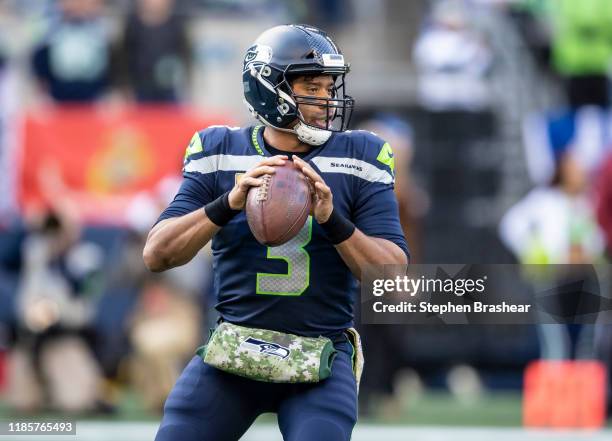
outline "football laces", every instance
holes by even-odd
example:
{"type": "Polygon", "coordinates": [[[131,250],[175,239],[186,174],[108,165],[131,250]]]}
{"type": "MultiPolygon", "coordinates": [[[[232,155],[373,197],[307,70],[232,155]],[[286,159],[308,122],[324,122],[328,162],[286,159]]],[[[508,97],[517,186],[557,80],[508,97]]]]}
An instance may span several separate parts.
{"type": "Polygon", "coordinates": [[[256,198],[258,202],[261,202],[267,200],[271,181],[272,175],[268,174],[265,174],[262,179],[263,182],[261,186],[258,187],[257,198],[256,198]]]}

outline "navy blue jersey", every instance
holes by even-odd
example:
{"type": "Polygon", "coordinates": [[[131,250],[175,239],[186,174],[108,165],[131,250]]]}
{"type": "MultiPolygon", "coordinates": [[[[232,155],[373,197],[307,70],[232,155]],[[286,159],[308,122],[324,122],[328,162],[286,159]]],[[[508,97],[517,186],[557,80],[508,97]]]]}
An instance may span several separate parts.
{"type": "MultiPolygon", "coordinates": [[[[216,308],[225,320],[246,326],[272,329],[306,336],[333,335],[353,325],[353,304],[357,286],[356,280],[317,222],[311,216],[295,238],[278,247],[267,247],[257,242],[249,228],[243,211],[215,235],[212,242],[214,279],[214,288],[218,301],[216,308]]],[[[334,134],[323,146],[315,147],[305,158],[320,174],[333,193],[334,209],[349,219],[366,235],[388,239],[408,253],[407,246],[400,226],[396,199],[393,190],[394,160],[390,146],[373,134],[365,131],[348,131],[334,134]]],[[[269,155],[262,140],[263,126],[240,128],[214,126],[195,134],[187,149],[183,171],[184,181],[174,200],[162,214],[159,220],[186,214],[198,209],[231,189],[240,175],[269,155]]]]}

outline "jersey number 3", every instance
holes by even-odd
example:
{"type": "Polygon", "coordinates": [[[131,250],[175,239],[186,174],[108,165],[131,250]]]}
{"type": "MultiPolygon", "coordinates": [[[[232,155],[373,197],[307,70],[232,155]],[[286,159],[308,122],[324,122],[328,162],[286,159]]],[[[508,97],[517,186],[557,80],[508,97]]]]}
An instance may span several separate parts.
{"type": "Polygon", "coordinates": [[[280,259],[287,262],[288,270],[286,274],[264,273],[257,273],[257,277],[256,290],[257,294],[291,296],[299,296],[308,288],[310,281],[310,257],[308,253],[304,248],[311,240],[312,236],[312,217],[309,216],[304,226],[294,238],[282,245],[275,247],[267,247],[267,259],[280,259]]]}

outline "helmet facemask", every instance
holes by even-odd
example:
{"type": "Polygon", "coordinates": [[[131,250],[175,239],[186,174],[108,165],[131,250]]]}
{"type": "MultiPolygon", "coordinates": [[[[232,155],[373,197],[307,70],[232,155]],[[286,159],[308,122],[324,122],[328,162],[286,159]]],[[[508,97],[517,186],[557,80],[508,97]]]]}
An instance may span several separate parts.
{"type": "Polygon", "coordinates": [[[319,145],[327,141],[333,132],[342,132],[348,128],[354,107],[354,99],[345,93],[345,74],[334,74],[323,71],[315,72],[296,73],[290,71],[291,66],[288,66],[283,75],[283,81],[278,84],[277,91],[279,98],[279,104],[288,115],[293,114],[296,120],[289,127],[281,128],[296,133],[301,141],[314,145],[319,145]],[[321,97],[297,94],[292,86],[293,81],[302,76],[309,76],[313,77],[331,75],[334,81],[332,97],[321,97]],[[324,109],[325,116],[319,125],[313,125],[304,115],[305,107],[324,109]],[[287,71],[291,72],[288,76],[287,71]]]}

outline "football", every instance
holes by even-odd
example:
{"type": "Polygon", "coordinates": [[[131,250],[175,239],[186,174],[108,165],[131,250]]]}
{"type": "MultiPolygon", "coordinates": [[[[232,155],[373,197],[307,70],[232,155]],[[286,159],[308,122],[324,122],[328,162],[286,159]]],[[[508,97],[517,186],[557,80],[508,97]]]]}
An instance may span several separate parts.
{"type": "Polygon", "coordinates": [[[249,227],[257,240],[262,244],[268,246],[279,246],[294,238],[303,226],[311,210],[311,187],[309,182],[299,169],[290,161],[286,161],[284,166],[277,166],[274,174],[262,176],[263,184],[258,187],[252,187],[248,192],[246,204],[246,215],[249,227]]]}

